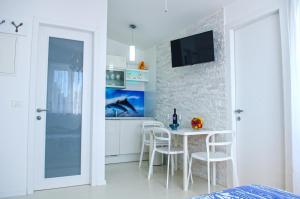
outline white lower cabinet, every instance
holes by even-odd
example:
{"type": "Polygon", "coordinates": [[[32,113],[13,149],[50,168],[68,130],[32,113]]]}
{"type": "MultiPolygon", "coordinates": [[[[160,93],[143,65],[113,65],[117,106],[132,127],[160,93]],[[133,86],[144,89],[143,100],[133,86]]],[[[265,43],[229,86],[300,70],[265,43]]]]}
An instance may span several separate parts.
{"type": "MultiPolygon", "coordinates": [[[[106,160],[106,164],[112,163],[129,162],[134,161],[138,161],[141,149],[141,143],[142,135],[141,130],[143,122],[151,119],[142,119],[134,120],[136,119],[128,120],[130,119],[121,120],[123,119],[118,120],[106,120],[106,160]]],[[[143,156],[146,157],[148,156],[143,156]]]]}
{"type": "Polygon", "coordinates": [[[144,121],[126,120],[121,120],[120,123],[120,154],[133,154],[140,153],[141,149],[141,134],[142,122],[144,121]]]}
{"type": "Polygon", "coordinates": [[[105,154],[106,156],[110,156],[119,155],[120,153],[120,125],[118,125],[119,121],[113,120],[106,120],[106,126],[105,149],[105,154]]]}

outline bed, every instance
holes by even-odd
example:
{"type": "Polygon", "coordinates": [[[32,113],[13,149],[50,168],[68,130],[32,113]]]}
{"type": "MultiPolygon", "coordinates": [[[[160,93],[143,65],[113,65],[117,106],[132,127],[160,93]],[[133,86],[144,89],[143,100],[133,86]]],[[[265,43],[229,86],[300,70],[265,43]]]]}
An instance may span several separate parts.
{"type": "Polygon", "coordinates": [[[257,185],[252,185],[248,186],[244,186],[223,190],[225,191],[213,193],[208,195],[197,196],[190,198],[193,199],[284,199],[288,198],[295,199],[300,199],[300,196],[295,195],[291,193],[277,189],[265,186],[257,185]]]}

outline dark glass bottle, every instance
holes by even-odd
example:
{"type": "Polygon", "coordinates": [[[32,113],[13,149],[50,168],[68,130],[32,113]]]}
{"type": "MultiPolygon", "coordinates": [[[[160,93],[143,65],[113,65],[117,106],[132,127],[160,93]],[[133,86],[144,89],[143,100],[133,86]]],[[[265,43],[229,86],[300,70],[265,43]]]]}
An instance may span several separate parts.
{"type": "Polygon", "coordinates": [[[174,108],[173,119],[173,124],[178,124],[178,118],[176,112],[176,108],[174,108]]]}

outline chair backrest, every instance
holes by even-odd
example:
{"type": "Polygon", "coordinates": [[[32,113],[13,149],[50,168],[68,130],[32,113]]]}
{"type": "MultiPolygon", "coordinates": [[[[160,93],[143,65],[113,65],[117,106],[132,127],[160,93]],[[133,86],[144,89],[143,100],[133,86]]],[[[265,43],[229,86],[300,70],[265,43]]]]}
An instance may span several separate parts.
{"type": "Polygon", "coordinates": [[[145,121],[144,123],[143,121],[142,127],[143,129],[157,127],[164,127],[164,124],[162,122],[156,121],[145,121]]]}
{"type": "Polygon", "coordinates": [[[143,121],[142,128],[143,139],[145,140],[149,140],[149,136],[148,136],[153,128],[156,127],[162,127],[160,128],[164,127],[164,124],[162,122],[156,121],[145,121],[144,123],[143,121]]]}
{"type": "MultiPolygon", "coordinates": [[[[209,154],[211,153],[209,152],[216,152],[222,150],[220,151],[225,152],[226,156],[219,159],[224,159],[224,160],[232,158],[233,152],[233,136],[234,132],[231,130],[224,130],[222,131],[217,131],[213,133],[211,133],[206,137],[206,141],[207,155],[208,159],[212,159],[209,154]],[[219,139],[223,140],[221,141],[217,140],[219,139]],[[229,153],[231,154],[228,154],[228,150],[229,148],[229,153]]],[[[218,160],[218,158],[213,158],[216,160],[218,160]]]]}
{"type": "Polygon", "coordinates": [[[171,143],[171,135],[170,131],[166,128],[160,127],[154,127],[151,132],[153,137],[154,144],[154,148],[156,147],[156,143],[160,141],[164,141],[168,143],[168,148],[170,151],[171,143]]]}

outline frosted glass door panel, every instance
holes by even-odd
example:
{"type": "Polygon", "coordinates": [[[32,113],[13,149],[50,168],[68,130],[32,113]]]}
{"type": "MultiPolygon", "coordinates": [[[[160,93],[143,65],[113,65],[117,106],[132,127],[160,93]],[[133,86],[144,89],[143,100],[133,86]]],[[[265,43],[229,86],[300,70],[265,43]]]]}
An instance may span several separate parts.
{"type": "Polygon", "coordinates": [[[47,92],[47,106],[46,129],[45,163],[45,178],[61,177],[66,176],[81,175],[81,137],[82,115],[83,68],[83,58],[84,42],[72,40],[50,37],[49,42],[48,67],[47,92]]]}

